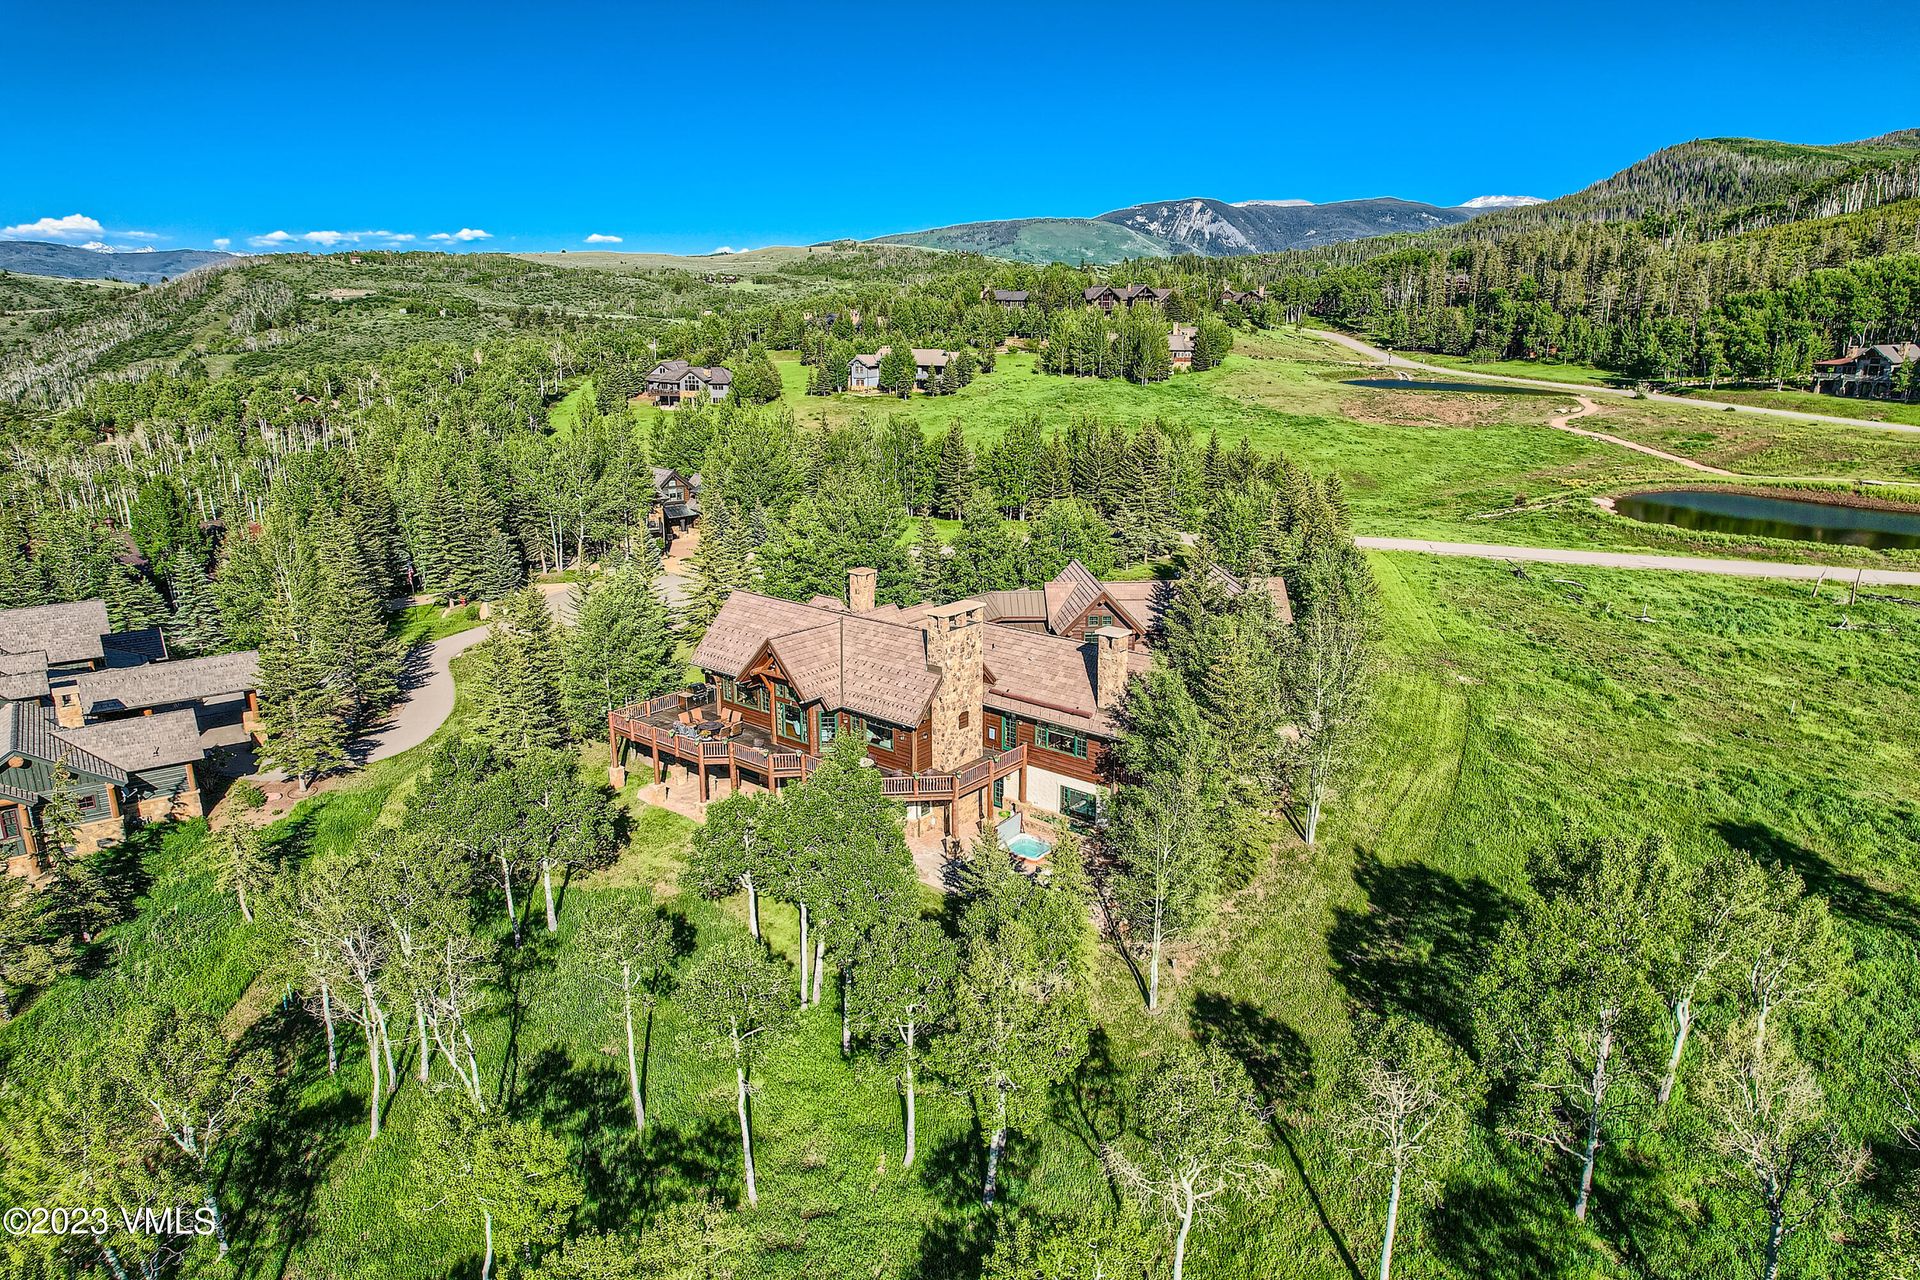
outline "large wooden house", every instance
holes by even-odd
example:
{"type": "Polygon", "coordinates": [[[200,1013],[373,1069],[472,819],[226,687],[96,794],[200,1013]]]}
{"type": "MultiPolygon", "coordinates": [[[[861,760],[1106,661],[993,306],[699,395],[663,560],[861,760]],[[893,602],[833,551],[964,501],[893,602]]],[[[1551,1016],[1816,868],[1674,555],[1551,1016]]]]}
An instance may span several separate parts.
{"type": "Polygon", "coordinates": [[[1031,809],[1085,823],[1097,821],[1106,792],[1102,758],[1121,728],[1115,716],[1129,681],[1151,664],[1146,641],[1157,632],[1166,601],[1161,583],[1101,583],[1075,561],[1059,579],[1029,591],[995,592],[943,605],[875,605],[876,571],[852,569],[846,602],[822,596],[802,604],[742,591],[729,595],[693,656],[704,682],[688,691],[624,708],[610,715],[610,751],[615,769],[642,762],[658,777],[681,769],[696,783],[701,801],[748,786],[768,789],[810,773],[824,750],[843,735],[859,734],[869,759],[883,772],[883,791],[906,805],[909,830],[965,837],[998,811],[1031,809]]]}
{"type": "Polygon", "coordinates": [[[654,466],[652,470],[654,492],[648,515],[648,530],[665,545],[671,546],[675,538],[692,527],[700,514],[699,494],[702,482],[698,473],[689,476],[669,467],[654,466]]]}
{"type": "Polygon", "coordinates": [[[1082,293],[1086,306],[1094,307],[1105,313],[1110,313],[1118,308],[1130,308],[1141,303],[1164,304],[1173,292],[1168,288],[1158,288],[1140,284],[1118,285],[1102,284],[1086,288],[1082,293]]]}
{"type": "Polygon", "coordinates": [[[202,814],[202,776],[209,752],[248,743],[257,729],[257,655],[246,651],[170,662],[158,631],[111,632],[102,600],[0,611],[0,807],[0,861],[8,872],[38,881],[51,865],[41,828],[46,803],[55,795],[57,775],[63,768],[80,815],[74,831],[76,848],[89,851],[123,841],[128,820],[155,821],[202,814]]]}
{"type": "Polygon", "coordinates": [[[674,408],[684,402],[704,399],[714,401],[725,399],[729,393],[732,380],[732,372],[724,366],[694,366],[684,359],[674,359],[658,363],[646,375],[643,399],[663,408],[674,408]]]}
{"type": "MultiPolygon", "coordinates": [[[[848,371],[848,389],[854,391],[876,391],[881,389],[880,372],[883,359],[891,352],[891,346],[881,346],[875,353],[858,354],[850,359],[848,371]]],[[[958,353],[948,350],[915,348],[911,350],[915,366],[914,389],[925,390],[930,379],[946,370],[951,363],[958,358],[958,353]]]]}
{"type": "Polygon", "coordinates": [[[1920,343],[1900,342],[1852,348],[1845,356],[1814,362],[1813,389],[1829,394],[1860,398],[1891,398],[1906,390],[1899,385],[1904,370],[1920,361],[1920,343]]]}
{"type": "Polygon", "coordinates": [[[982,301],[994,303],[1005,309],[1012,310],[1024,309],[1028,304],[1030,296],[1027,291],[984,288],[980,296],[982,301]]]}

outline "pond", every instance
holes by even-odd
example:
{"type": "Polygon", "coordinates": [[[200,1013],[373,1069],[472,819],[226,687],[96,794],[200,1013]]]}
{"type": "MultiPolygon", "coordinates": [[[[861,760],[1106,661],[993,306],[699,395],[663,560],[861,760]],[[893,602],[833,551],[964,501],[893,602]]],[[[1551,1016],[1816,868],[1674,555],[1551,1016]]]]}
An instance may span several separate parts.
{"type": "Polygon", "coordinates": [[[1881,549],[1920,548],[1920,513],[1880,510],[1815,501],[1764,496],[1717,490],[1675,490],[1627,495],[1614,501],[1615,511],[1632,519],[1696,530],[1825,543],[1838,543],[1881,549]]]}
{"type": "Polygon", "coordinates": [[[1480,382],[1424,381],[1381,378],[1345,380],[1345,385],[1376,389],[1454,392],[1543,396],[1556,396],[1562,399],[1568,399],[1572,393],[1541,388],[1480,382]]]}

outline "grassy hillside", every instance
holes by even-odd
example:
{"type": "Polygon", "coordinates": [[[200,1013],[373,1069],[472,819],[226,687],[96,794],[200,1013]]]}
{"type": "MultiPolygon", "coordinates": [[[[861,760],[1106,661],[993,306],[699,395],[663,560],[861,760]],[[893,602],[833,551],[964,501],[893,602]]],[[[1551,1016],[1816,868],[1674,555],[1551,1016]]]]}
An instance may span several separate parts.
{"type": "Polygon", "coordinates": [[[973,223],[884,237],[880,242],[951,251],[964,251],[1023,262],[1110,263],[1132,258],[1166,257],[1174,252],[1166,242],[1109,222],[1083,218],[1035,218],[973,223]]]}

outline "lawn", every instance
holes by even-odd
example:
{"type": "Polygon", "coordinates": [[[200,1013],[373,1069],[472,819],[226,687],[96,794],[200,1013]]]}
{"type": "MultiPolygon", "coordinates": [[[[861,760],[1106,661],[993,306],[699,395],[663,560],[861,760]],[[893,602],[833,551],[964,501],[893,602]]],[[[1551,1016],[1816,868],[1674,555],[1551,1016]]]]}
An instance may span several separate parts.
{"type": "MultiPolygon", "coordinates": [[[[1802,586],[1582,571],[1577,585],[1475,562],[1375,555],[1385,624],[1379,712],[1362,765],[1335,802],[1320,849],[1288,841],[1200,944],[1180,949],[1167,1016],[1148,1018],[1126,967],[1108,950],[1098,959],[1096,1052],[1012,1156],[1009,1200],[1061,1212],[1112,1201],[1094,1151],[1125,1124],[1125,1083],[1169,1024],[1256,1048],[1249,1065],[1289,1118],[1302,1117],[1346,1053],[1348,1003],[1405,1007],[1456,1032],[1466,1018],[1462,997],[1527,855],[1574,822],[1617,831],[1665,830],[1691,855],[1723,840],[1796,869],[1830,897],[1862,957],[1828,1077],[1844,1107],[1874,1091],[1880,1067],[1920,1025],[1920,799],[1907,728],[1920,719],[1920,618],[1892,603],[1809,599],[1802,586]]],[[[98,974],[60,982],[0,1034],[9,1079],[27,1079],[99,1040],[101,1017],[133,992],[227,1015],[230,1028],[276,1047],[287,1065],[272,1130],[240,1153],[228,1175],[237,1275],[426,1280],[477,1266],[478,1227],[451,1213],[411,1214],[409,1163],[424,1096],[406,1074],[379,1142],[365,1141],[365,1062],[350,1037],[340,1076],[327,1077],[317,1028],[282,1007],[250,930],[213,886],[195,824],[145,833],[135,847],[152,882],[138,917],[108,933],[98,974]]],[[[475,1029],[493,1101],[565,1134],[588,1192],[583,1228],[637,1228],[662,1207],[710,1188],[730,1204],[739,1193],[728,1074],[692,1050],[671,1000],[662,1006],[649,1045],[650,1134],[636,1140],[625,1105],[609,994],[584,971],[570,934],[586,899],[653,888],[700,937],[743,913],[738,900],[713,904],[677,893],[688,823],[633,802],[630,838],[618,866],[565,888],[559,938],[533,930],[520,953],[502,944],[506,978],[475,1029]]],[[[981,1150],[969,1105],[932,1087],[923,1100],[921,1166],[901,1170],[898,1099],[867,1060],[841,1061],[830,1000],[772,1054],[755,1101],[762,1207],[737,1219],[750,1239],[742,1275],[915,1277],[965,1274],[981,1150]]],[[[1401,1275],[1458,1277],[1718,1274],[1697,1197],[1652,1144],[1602,1166],[1599,1237],[1615,1243],[1595,1251],[1563,1226],[1563,1186],[1530,1162],[1483,1147],[1449,1181],[1439,1206],[1407,1225],[1401,1275]]],[[[1344,1160],[1316,1126],[1287,1127],[1278,1199],[1202,1230],[1193,1273],[1212,1277],[1324,1277],[1370,1260],[1377,1205],[1350,1188],[1344,1160]]],[[[272,833],[283,855],[310,856],[396,815],[426,755],[421,747],[306,803],[272,833]]],[[[792,958],[794,915],[769,902],[763,912],[774,949],[792,958]]],[[[599,748],[585,747],[582,768],[599,772],[599,748]]]]}
{"type": "Polygon", "coordinates": [[[1512,360],[1475,360],[1458,356],[1409,350],[1404,356],[1410,361],[1487,374],[1547,381],[1605,386],[1618,385],[1632,380],[1620,374],[1593,366],[1552,361],[1512,360]]]}
{"type": "Polygon", "coordinates": [[[1734,403],[1793,410],[1824,415],[1915,426],[1920,426],[1920,403],[1864,400],[1792,390],[1693,388],[1680,394],[1734,403]]]}

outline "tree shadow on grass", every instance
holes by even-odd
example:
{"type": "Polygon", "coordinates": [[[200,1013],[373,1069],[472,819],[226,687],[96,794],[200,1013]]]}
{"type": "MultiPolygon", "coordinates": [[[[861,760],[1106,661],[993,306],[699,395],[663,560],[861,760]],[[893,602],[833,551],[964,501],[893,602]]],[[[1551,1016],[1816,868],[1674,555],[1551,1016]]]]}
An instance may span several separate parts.
{"type": "Polygon", "coordinates": [[[1472,989],[1500,929],[1515,909],[1511,899],[1486,879],[1461,879],[1422,864],[1388,865],[1363,852],[1352,875],[1369,900],[1365,909],[1339,908],[1327,939],[1337,976],[1352,998],[1376,1013],[1400,1012],[1424,1021],[1470,1051],[1472,1044],[1472,989]]]}
{"type": "MultiPolygon", "coordinates": [[[[1053,1090],[1052,1118],[1061,1129],[1075,1137],[1093,1158],[1100,1161],[1105,1145],[1118,1139],[1126,1125],[1126,1102],[1122,1090],[1123,1078],[1112,1057],[1110,1040],[1103,1027],[1095,1026],[1089,1037],[1087,1055],[1078,1068],[1053,1090]]],[[[1119,1191],[1108,1178],[1108,1187],[1116,1208],[1119,1203],[1119,1191]]]]}
{"type": "Polygon", "coordinates": [[[1920,904],[1876,887],[1862,877],[1834,866],[1816,851],[1760,822],[1716,822],[1714,830],[1732,848],[1747,854],[1763,865],[1792,871],[1804,881],[1809,891],[1823,896],[1837,913],[1859,924],[1905,934],[1908,938],[1920,938],[1920,904]]]}
{"type": "Polygon", "coordinates": [[[717,1117],[708,1117],[685,1129],[663,1124],[651,1116],[644,1135],[636,1130],[625,1072],[617,1066],[575,1062],[563,1049],[551,1046],[536,1054],[525,1070],[519,1100],[522,1112],[536,1117],[546,1129],[564,1136],[575,1149],[587,1198],[579,1217],[588,1228],[601,1231],[635,1230],[669,1206],[738,1180],[737,1131],[717,1117]]]}
{"type": "Polygon", "coordinates": [[[1549,1183],[1526,1154],[1502,1147],[1493,1167],[1464,1170],[1445,1182],[1439,1204],[1427,1215],[1428,1233],[1435,1255],[1451,1264],[1454,1273],[1484,1280],[1545,1280],[1552,1277],[1590,1274],[1594,1261],[1573,1221],[1560,1185],[1549,1183]]]}
{"type": "Polygon", "coordinates": [[[520,1034],[524,1026],[530,985],[538,974],[552,970],[557,964],[558,938],[545,932],[543,924],[539,929],[529,927],[523,931],[521,945],[514,945],[510,936],[502,936],[495,958],[497,981],[491,984],[493,993],[504,1004],[507,1026],[507,1040],[496,1093],[496,1102],[510,1108],[515,1106],[521,1085],[520,1034]]]}
{"type": "Polygon", "coordinates": [[[325,1048],[315,1023],[295,1006],[283,1005],[250,1027],[239,1048],[266,1047],[280,1069],[263,1111],[265,1118],[227,1160],[216,1191],[227,1211],[231,1266],[234,1275],[285,1276],[293,1250],[309,1235],[315,1197],[337,1155],[346,1147],[364,1118],[353,1094],[343,1090],[302,1106],[300,1096],[325,1074],[325,1048]]]}

